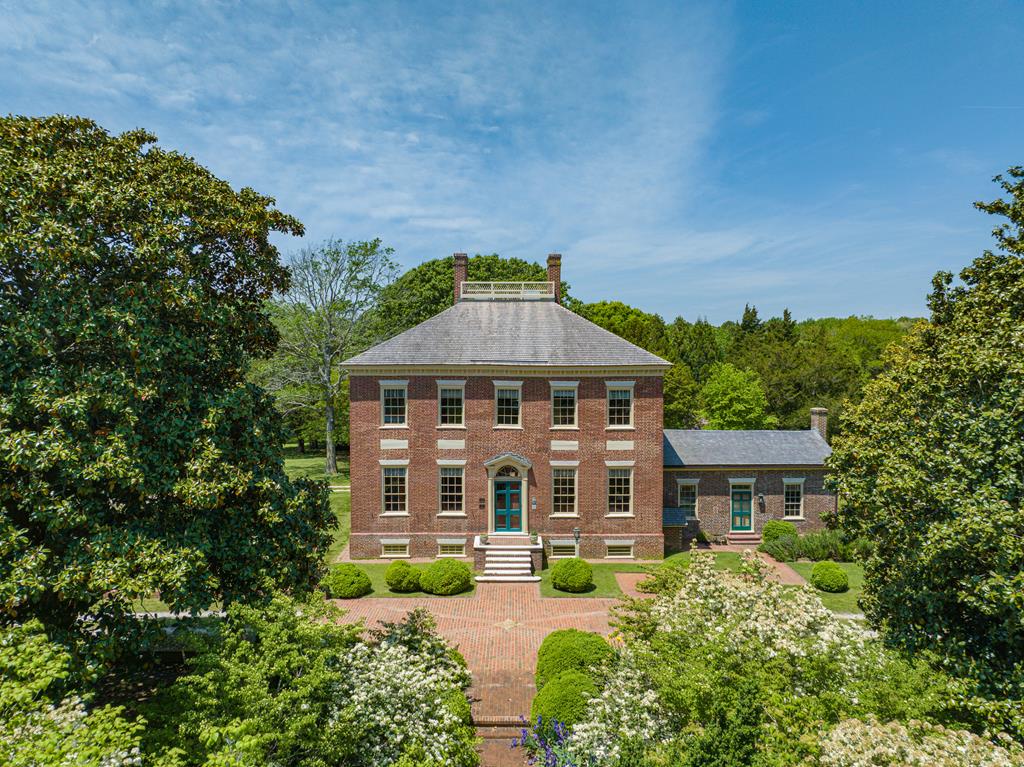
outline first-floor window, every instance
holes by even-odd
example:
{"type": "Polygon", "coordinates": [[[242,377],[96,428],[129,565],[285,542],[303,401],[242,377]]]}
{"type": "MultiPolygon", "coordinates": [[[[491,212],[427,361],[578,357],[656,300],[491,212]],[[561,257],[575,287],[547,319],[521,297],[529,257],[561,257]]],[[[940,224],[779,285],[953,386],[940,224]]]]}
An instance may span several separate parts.
{"type": "Polygon", "coordinates": [[[609,468],[608,473],[608,513],[612,515],[618,514],[627,515],[631,513],[632,469],[628,468],[609,468]]]}
{"type": "Polygon", "coordinates": [[[796,482],[787,482],[784,486],[784,517],[790,517],[797,518],[802,517],[802,483],[796,482]]]}
{"type": "Polygon", "coordinates": [[[678,486],[678,506],[682,511],[685,517],[689,519],[696,519],[697,515],[697,484],[693,483],[680,483],[678,486]]]}
{"type": "Polygon", "coordinates": [[[407,509],[407,469],[403,467],[384,467],[383,472],[383,513],[406,513],[407,509]]]}
{"type": "Polygon", "coordinates": [[[460,467],[441,467],[440,472],[440,513],[445,514],[459,514],[463,512],[463,481],[464,469],[460,467]]]}
{"type": "Polygon", "coordinates": [[[553,473],[553,494],[552,513],[556,515],[576,515],[576,468],[554,468],[553,473]]]}

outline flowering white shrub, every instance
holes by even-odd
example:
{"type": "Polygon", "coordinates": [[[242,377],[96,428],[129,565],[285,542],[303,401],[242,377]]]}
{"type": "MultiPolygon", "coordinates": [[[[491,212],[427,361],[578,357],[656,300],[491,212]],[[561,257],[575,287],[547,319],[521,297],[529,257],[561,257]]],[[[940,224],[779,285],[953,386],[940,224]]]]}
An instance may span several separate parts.
{"type": "Polygon", "coordinates": [[[425,759],[440,765],[469,765],[477,763],[473,748],[473,731],[462,718],[457,698],[469,684],[468,672],[453,663],[434,663],[399,644],[373,646],[360,642],[350,650],[344,662],[348,672],[344,685],[338,692],[338,701],[345,703],[345,709],[331,724],[339,724],[344,720],[360,728],[362,750],[367,754],[369,764],[392,764],[406,752],[420,753],[425,759]]]}
{"type": "Polygon", "coordinates": [[[914,720],[905,725],[895,722],[882,724],[872,719],[866,721],[848,720],[841,723],[826,734],[821,742],[821,755],[812,763],[817,767],[1018,767],[1024,764],[1024,754],[1020,746],[1007,739],[1002,739],[1002,745],[996,745],[967,731],[950,729],[914,720]]]}

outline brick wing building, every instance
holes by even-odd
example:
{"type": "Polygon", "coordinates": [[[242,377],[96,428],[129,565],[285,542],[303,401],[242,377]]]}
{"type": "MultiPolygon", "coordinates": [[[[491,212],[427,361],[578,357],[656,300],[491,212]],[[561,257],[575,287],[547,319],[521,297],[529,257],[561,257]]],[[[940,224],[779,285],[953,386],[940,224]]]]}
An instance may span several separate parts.
{"type": "MultiPolygon", "coordinates": [[[[548,281],[535,283],[468,283],[466,254],[454,255],[454,305],[429,320],[346,361],[350,376],[351,517],[350,555],[354,558],[472,556],[489,579],[533,579],[544,557],[626,558],[657,559],[664,555],[666,530],[676,544],[703,525],[715,533],[726,518],[740,521],[738,532],[758,533],[764,518],[753,509],[763,492],[768,513],[774,514],[786,489],[767,474],[749,483],[750,526],[743,527],[742,515],[722,516],[721,502],[743,505],[741,487],[720,483],[729,466],[773,462],[728,461],[719,466],[699,466],[679,458],[696,435],[716,432],[664,432],[662,377],[671,364],[565,309],[560,303],[560,255],[548,256],[548,281]],[[696,479],[697,501],[690,505],[690,491],[673,491],[696,479]]],[[[803,504],[806,526],[818,525],[819,504],[803,504]]],[[[805,434],[801,432],[759,432],[766,453],[774,450],[771,434],[805,434]]],[[[817,473],[803,492],[819,487],[817,473]]]]}

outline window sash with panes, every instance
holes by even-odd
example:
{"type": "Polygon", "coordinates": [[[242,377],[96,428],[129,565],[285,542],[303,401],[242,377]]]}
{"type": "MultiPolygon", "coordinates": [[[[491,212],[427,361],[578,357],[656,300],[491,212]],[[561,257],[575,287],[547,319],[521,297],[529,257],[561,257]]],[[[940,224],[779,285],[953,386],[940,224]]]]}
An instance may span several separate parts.
{"type": "Polygon", "coordinates": [[[384,467],[383,472],[383,513],[388,514],[401,514],[407,512],[407,469],[403,467],[384,467]]]}
{"type": "Polygon", "coordinates": [[[632,402],[633,392],[629,389],[609,389],[607,393],[608,401],[608,426],[632,426],[632,402]]]}
{"type": "Polygon", "coordinates": [[[440,467],[440,514],[463,514],[464,502],[463,483],[464,471],[463,467],[440,467]]]}
{"type": "Polygon", "coordinates": [[[439,392],[439,421],[441,425],[458,426],[463,426],[464,390],[460,387],[453,387],[441,386],[439,392]]]}
{"type": "Polygon", "coordinates": [[[610,468],[608,472],[608,514],[613,515],[631,515],[632,468],[610,468]]]}
{"type": "Polygon", "coordinates": [[[404,425],[406,421],[406,405],[407,391],[405,387],[398,387],[384,386],[382,390],[381,400],[382,404],[382,421],[384,425],[404,425]]]}
{"type": "Polygon", "coordinates": [[[553,426],[560,427],[572,427],[576,426],[576,405],[577,393],[575,389],[555,389],[552,393],[552,406],[553,426]]]}
{"type": "Polygon", "coordinates": [[[576,516],[576,468],[555,468],[553,472],[553,486],[552,515],[576,516]]]}
{"type": "Polygon", "coordinates": [[[520,389],[500,387],[496,391],[496,423],[500,426],[518,426],[520,422],[520,389]]]}
{"type": "Polygon", "coordinates": [[[791,518],[798,518],[802,516],[802,492],[803,488],[801,483],[784,483],[784,517],[791,518]]]}
{"type": "Polygon", "coordinates": [[[678,487],[678,506],[682,511],[685,517],[691,519],[696,519],[697,515],[696,511],[697,503],[697,484],[680,483],[678,487]]]}

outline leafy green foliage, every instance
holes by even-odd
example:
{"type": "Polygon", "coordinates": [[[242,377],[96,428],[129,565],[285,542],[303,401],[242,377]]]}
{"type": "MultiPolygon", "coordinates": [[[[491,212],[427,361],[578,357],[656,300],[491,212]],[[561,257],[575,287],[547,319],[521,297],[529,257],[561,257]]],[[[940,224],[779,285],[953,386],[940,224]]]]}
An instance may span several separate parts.
{"type": "Polygon", "coordinates": [[[372,583],[366,572],[355,564],[349,563],[343,563],[332,567],[320,583],[330,598],[339,599],[353,599],[366,595],[372,591],[372,583]]]}
{"type": "Polygon", "coordinates": [[[557,561],[552,568],[551,581],[554,588],[561,591],[576,593],[582,593],[590,589],[593,585],[593,567],[583,559],[574,557],[557,561]]]}
{"type": "Polygon", "coordinates": [[[763,541],[758,550],[766,553],[778,562],[791,562],[800,558],[800,539],[798,535],[785,534],[771,540],[763,541]]]}
{"type": "Polygon", "coordinates": [[[246,189],[237,192],[186,156],[152,146],[154,137],[140,130],[112,136],[87,119],[65,117],[40,118],[0,118],[0,380],[0,607],[15,622],[38,618],[56,641],[87,637],[90,653],[113,656],[139,630],[132,603],[155,592],[175,610],[203,609],[214,603],[265,598],[275,587],[297,591],[315,586],[334,522],[324,490],[310,483],[288,481],[279,455],[283,434],[270,397],[244,380],[249,360],[271,353],[278,337],[264,310],[269,296],[288,287],[288,275],[269,240],[271,233],[301,234],[299,222],[273,208],[273,200],[246,189]]]}
{"type": "Polygon", "coordinates": [[[699,407],[699,396],[700,388],[687,367],[680,363],[676,363],[666,372],[663,382],[664,410],[664,427],[672,429],[687,429],[698,428],[700,424],[699,407]]]}
{"type": "Polygon", "coordinates": [[[566,671],[548,681],[535,696],[531,704],[531,717],[536,720],[539,716],[545,726],[553,727],[555,722],[565,725],[572,725],[581,720],[586,712],[588,698],[598,692],[593,680],[586,674],[579,671],[566,671]]]}
{"type": "Polygon", "coordinates": [[[762,429],[773,428],[778,420],[768,412],[768,403],[763,386],[757,374],[747,370],[742,370],[729,363],[720,363],[714,367],[700,391],[701,413],[706,422],[706,427],[712,429],[762,429]]]}
{"type": "Polygon", "coordinates": [[[811,572],[810,580],[812,585],[819,590],[832,593],[841,593],[849,590],[849,581],[845,572],[834,562],[830,560],[824,560],[816,563],[811,572]]]}
{"type": "Polygon", "coordinates": [[[561,629],[552,632],[545,637],[538,651],[536,671],[536,681],[538,688],[542,687],[551,679],[564,672],[572,670],[588,673],[600,667],[612,654],[612,650],[606,639],[599,634],[573,629],[561,629]]]}
{"type": "Polygon", "coordinates": [[[798,535],[797,529],[795,523],[779,520],[770,520],[764,523],[761,534],[762,542],[766,544],[771,542],[783,536],[790,536],[794,537],[798,535]]]}
{"type": "Polygon", "coordinates": [[[953,287],[949,273],[937,274],[929,301],[932,315],[886,355],[887,370],[867,386],[862,402],[847,414],[844,437],[837,439],[830,466],[834,473],[833,487],[844,498],[838,514],[842,526],[872,540],[876,548],[866,564],[863,604],[869,620],[885,629],[887,638],[912,651],[933,650],[952,673],[971,680],[1008,719],[993,711],[996,726],[1012,727],[1024,738],[1024,613],[1021,600],[1024,582],[1024,307],[1024,168],[1013,168],[1008,179],[997,178],[1010,198],[980,205],[981,209],[1007,218],[993,232],[1003,252],[987,252],[960,273],[962,284],[953,287]]]}
{"type": "Polygon", "coordinates": [[[408,593],[420,591],[420,571],[404,561],[398,560],[389,565],[385,573],[385,581],[391,590],[400,593],[408,593]]]}
{"type": "Polygon", "coordinates": [[[427,593],[437,595],[453,595],[469,590],[472,584],[472,571],[466,563],[452,559],[438,559],[429,566],[420,576],[420,588],[427,593]]]}
{"type": "Polygon", "coordinates": [[[603,328],[640,347],[667,359],[675,356],[672,349],[664,320],[659,315],[647,313],[618,301],[602,301],[595,303],[577,305],[575,309],[578,314],[603,328]]]}
{"type": "Polygon", "coordinates": [[[735,688],[717,697],[710,709],[707,723],[697,737],[680,749],[682,752],[674,762],[684,767],[746,767],[755,764],[763,725],[764,707],[760,699],[760,690],[757,679],[743,678],[738,680],[735,688]]]}
{"type": "Polygon", "coordinates": [[[34,620],[24,624],[9,625],[0,629],[0,763],[14,767],[35,767],[39,765],[58,767],[120,767],[138,763],[137,751],[143,722],[129,722],[124,718],[122,709],[108,706],[90,709],[85,701],[67,690],[70,679],[77,675],[71,656],[65,649],[49,641],[40,622],[34,620]]]}

